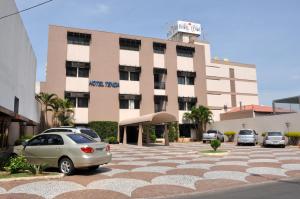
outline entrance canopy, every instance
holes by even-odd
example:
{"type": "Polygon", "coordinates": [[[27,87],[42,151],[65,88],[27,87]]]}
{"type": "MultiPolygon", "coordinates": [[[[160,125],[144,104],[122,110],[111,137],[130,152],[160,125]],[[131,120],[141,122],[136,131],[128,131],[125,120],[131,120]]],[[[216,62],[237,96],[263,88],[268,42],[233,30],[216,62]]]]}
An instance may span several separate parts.
{"type": "Polygon", "coordinates": [[[173,122],[177,121],[177,118],[173,115],[169,113],[165,112],[157,112],[159,113],[155,113],[144,115],[139,117],[127,119],[120,121],[119,124],[121,126],[125,126],[139,124],[144,123],[157,124],[161,124],[166,123],[173,122]]]}

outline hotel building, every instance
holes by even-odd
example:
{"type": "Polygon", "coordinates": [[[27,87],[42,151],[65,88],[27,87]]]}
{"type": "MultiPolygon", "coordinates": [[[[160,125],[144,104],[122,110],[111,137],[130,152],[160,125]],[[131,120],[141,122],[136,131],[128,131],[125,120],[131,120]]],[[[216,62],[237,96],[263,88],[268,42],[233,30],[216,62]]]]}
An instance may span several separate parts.
{"type": "Polygon", "coordinates": [[[193,137],[190,124],[183,119],[183,115],[194,106],[203,105],[208,106],[214,114],[214,120],[219,120],[219,115],[235,106],[253,104],[258,104],[258,97],[255,65],[228,61],[211,59],[210,50],[210,44],[205,41],[198,40],[199,32],[192,32],[176,29],[167,40],[162,39],[99,31],[64,27],[51,25],[49,29],[48,54],[46,81],[41,83],[41,92],[55,93],[60,97],[69,98],[75,106],[75,114],[74,118],[77,125],[84,125],[91,121],[113,121],[120,122],[124,120],[158,112],[166,112],[174,115],[178,119],[181,136],[193,137]]]}

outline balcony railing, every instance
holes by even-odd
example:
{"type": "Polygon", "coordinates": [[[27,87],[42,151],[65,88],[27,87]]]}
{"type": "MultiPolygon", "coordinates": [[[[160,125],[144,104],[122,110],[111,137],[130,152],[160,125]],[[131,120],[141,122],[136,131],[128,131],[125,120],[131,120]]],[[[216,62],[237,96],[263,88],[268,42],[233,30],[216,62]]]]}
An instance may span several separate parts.
{"type": "Polygon", "coordinates": [[[165,82],[154,82],[154,89],[165,89],[165,82]]]}

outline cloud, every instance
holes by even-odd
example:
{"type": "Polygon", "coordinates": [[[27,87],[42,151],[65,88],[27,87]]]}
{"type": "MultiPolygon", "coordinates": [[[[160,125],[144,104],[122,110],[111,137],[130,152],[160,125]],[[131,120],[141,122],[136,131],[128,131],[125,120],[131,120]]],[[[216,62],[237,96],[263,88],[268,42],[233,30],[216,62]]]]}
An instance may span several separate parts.
{"type": "Polygon", "coordinates": [[[110,10],[110,7],[108,5],[100,3],[99,3],[95,5],[93,10],[93,14],[109,14],[110,10]]]}

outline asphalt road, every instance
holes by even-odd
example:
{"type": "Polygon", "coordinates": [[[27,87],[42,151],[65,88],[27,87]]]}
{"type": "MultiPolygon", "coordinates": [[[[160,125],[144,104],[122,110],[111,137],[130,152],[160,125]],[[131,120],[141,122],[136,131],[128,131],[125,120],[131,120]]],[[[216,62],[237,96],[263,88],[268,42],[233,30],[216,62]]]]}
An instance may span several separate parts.
{"type": "Polygon", "coordinates": [[[167,198],[168,199],[225,199],[293,199],[300,198],[300,178],[295,180],[283,180],[276,182],[264,184],[256,185],[245,187],[236,188],[228,190],[213,192],[198,194],[189,195],[183,196],[179,196],[167,198]]]}

